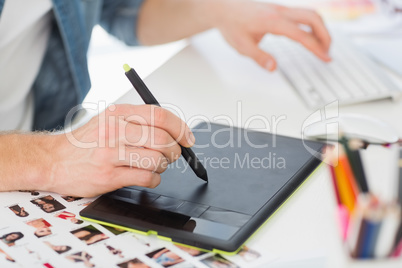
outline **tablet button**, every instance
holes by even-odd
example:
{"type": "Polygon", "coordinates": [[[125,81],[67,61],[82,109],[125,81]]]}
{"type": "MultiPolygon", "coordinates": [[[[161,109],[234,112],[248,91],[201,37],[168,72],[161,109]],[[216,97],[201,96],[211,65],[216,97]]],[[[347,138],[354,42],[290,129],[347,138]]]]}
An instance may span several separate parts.
{"type": "Polygon", "coordinates": [[[113,192],[112,197],[116,199],[120,200],[134,204],[143,205],[148,205],[158,198],[160,195],[144,191],[140,191],[135,189],[130,189],[126,188],[124,189],[120,189],[113,192]]]}
{"type": "Polygon", "coordinates": [[[119,197],[130,198],[131,198],[131,192],[132,192],[131,190],[119,189],[117,190],[113,193],[119,196],[119,197]]]}
{"type": "Polygon", "coordinates": [[[209,207],[209,209],[204,212],[200,217],[200,218],[205,219],[216,222],[223,223],[229,225],[238,227],[242,227],[244,225],[250,220],[251,216],[249,215],[244,214],[232,211],[222,209],[214,207],[209,207]]]}
{"type": "Polygon", "coordinates": [[[194,221],[194,226],[193,233],[211,237],[216,239],[229,240],[240,228],[241,227],[236,227],[232,225],[224,224],[207,220],[199,218],[191,218],[190,221],[194,221]]]}
{"type": "Polygon", "coordinates": [[[175,210],[185,201],[177,199],[164,196],[161,196],[152,202],[151,206],[162,210],[166,210],[174,212],[178,212],[175,210]]]}
{"type": "Polygon", "coordinates": [[[135,192],[132,193],[132,198],[137,198],[137,201],[138,199],[140,205],[148,205],[155,201],[160,195],[152,193],[146,192],[147,191],[144,191],[134,194],[135,192]]]}
{"type": "Polygon", "coordinates": [[[185,201],[184,201],[181,206],[176,209],[175,212],[181,214],[182,214],[193,217],[199,218],[208,208],[208,206],[203,205],[191,202],[185,201]]]}

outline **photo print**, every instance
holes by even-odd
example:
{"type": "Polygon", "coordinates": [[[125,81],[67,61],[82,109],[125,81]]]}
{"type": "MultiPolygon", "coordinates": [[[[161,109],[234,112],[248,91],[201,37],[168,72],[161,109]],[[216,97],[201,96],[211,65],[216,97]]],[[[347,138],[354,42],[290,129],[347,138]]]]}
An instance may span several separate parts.
{"type": "Polygon", "coordinates": [[[114,227],[109,226],[101,224],[101,226],[108,230],[110,232],[114,234],[115,235],[119,235],[123,233],[124,233],[128,232],[126,231],[125,230],[114,227]]]}
{"type": "Polygon", "coordinates": [[[212,268],[240,268],[240,267],[218,254],[211,256],[200,261],[209,267],[212,268]]]}
{"type": "Polygon", "coordinates": [[[194,248],[182,245],[176,244],[175,245],[175,246],[185,252],[194,257],[197,257],[206,254],[207,252],[199,250],[199,249],[194,248]]]}
{"type": "Polygon", "coordinates": [[[184,261],[182,258],[175,253],[170,250],[166,248],[160,248],[145,255],[152,259],[156,262],[164,267],[169,267],[184,261]]]}
{"type": "Polygon", "coordinates": [[[8,246],[11,247],[18,243],[24,238],[24,234],[20,233],[22,232],[15,231],[17,232],[13,232],[7,233],[5,234],[0,237],[0,240],[8,246]]]}
{"type": "Polygon", "coordinates": [[[46,241],[43,243],[48,246],[56,252],[56,253],[61,254],[69,251],[70,249],[71,251],[71,247],[67,245],[57,245],[50,243],[52,242],[46,241]]]}
{"type": "Polygon", "coordinates": [[[36,196],[40,194],[38,191],[32,190],[19,190],[19,192],[25,192],[29,193],[33,196],[36,196]]]}
{"type": "Polygon", "coordinates": [[[83,222],[83,220],[77,219],[75,214],[71,212],[65,211],[61,211],[63,212],[57,212],[54,216],[64,220],[67,220],[73,223],[74,224],[82,224],[83,222]]]}
{"type": "Polygon", "coordinates": [[[67,255],[66,258],[67,259],[73,262],[78,263],[83,263],[85,267],[94,267],[95,265],[89,261],[92,259],[92,256],[88,253],[86,251],[82,251],[69,255],[67,255]]]}
{"type": "Polygon", "coordinates": [[[52,234],[52,230],[50,228],[52,225],[44,219],[42,218],[38,219],[37,219],[27,222],[26,223],[26,224],[35,228],[35,232],[34,233],[36,237],[41,238],[39,237],[44,237],[52,234]]]}
{"type": "Polygon", "coordinates": [[[44,212],[49,213],[55,212],[67,208],[59,202],[50,195],[48,195],[46,196],[31,200],[31,204],[32,203],[40,207],[44,212]]]}
{"type": "Polygon", "coordinates": [[[147,265],[137,258],[134,258],[134,259],[118,264],[118,267],[123,268],[151,268],[151,267],[147,265]]]}
{"type": "Polygon", "coordinates": [[[91,245],[98,242],[110,238],[92,225],[89,225],[70,232],[79,239],[87,244],[87,245],[91,245]]]}
{"type": "Polygon", "coordinates": [[[9,209],[16,215],[20,217],[25,217],[29,216],[29,213],[26,211],[25,211],[24,207],[20,207],[19,205],[12,205],[14,206],[9,206],[9,209]]]}
{"type": "Polygon", "coordinates": [[[71,202],[83,199],[82,197],[65,196],[64,196],[61,196],[65,201],[70,202],[71,202]]]}

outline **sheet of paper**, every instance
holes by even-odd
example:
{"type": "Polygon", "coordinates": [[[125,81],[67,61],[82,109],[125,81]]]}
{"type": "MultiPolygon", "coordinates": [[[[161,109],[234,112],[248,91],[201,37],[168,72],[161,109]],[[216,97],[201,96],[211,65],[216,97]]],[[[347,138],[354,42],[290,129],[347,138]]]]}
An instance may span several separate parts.
{"type": "Polygon", "coordinates": [[[116,229],[81,220],[78,212],[94,200],[86,198],[76,198],[43,192],[7,192],[0,194],[0,213],[1,217],[0,226],[0,267],[109,267],[171,267],[175,268],[210,267],[252,267],[270,263],[276,259],[275,255],[267,252],[262,248],[250,248],[246,246],[235,256],[223,256],[192,249],[161,240],[153,236],[146,236],[116,229]]]}

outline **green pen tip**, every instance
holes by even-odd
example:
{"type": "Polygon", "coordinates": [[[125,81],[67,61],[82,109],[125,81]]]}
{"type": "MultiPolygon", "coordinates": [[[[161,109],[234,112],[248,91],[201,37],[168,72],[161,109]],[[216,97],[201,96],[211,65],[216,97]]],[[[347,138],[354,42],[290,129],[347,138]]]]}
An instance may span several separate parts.
{"type": "Polygon", "coordinates": [[[128,64],[124,64],[123,67],[125,71],[126,72],[130,71],[131,68],[128,64]]]}

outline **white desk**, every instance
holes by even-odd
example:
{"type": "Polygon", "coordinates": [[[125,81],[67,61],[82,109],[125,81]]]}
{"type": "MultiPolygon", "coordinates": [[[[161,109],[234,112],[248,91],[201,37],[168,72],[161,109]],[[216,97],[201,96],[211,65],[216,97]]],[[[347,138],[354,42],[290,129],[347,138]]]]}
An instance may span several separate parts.
{"type": "MultiPolygon", "coordinates": [[[[271,74],[261,69],[250,59],[240,56],[227,45],[216,32],[211,31],[194,38],[192,44],[181,51],[145,80],[148,85],[164,107],[180,106],[182,118],[192,125],[196,124],[195,119],[208,120],[222,123],[259,128],[264,126],[263,118],[267,124],[263,130],[297,137],[301,137],[303,122],[313,114],[278,73],[271,74]],[[276,119],[277,127],[273,128],[276,119]]],[[[130,233],[117,234],[99,225],[86,222],[76,224],[57,216],[61,209],[48,213],[40,208],[31,201],[50,195],[69,212],[78,215],[79,211],[94,199],[85,199],[68,202],[58,194],[41,192],[37,197],[27,193],[8,192],[0,194],[0,236],[16,231],[21,231],[25,236],[17,241],[15,245],[11,247],[0,241],[0,267],[43,267],[44,262],[48,262],[56,267],[83,267],[83,263],[74,263],[65,257],[81,255],[84,251],[92,257],[89,261],[99,267],[116,267],[115,264],[137,258],[153,267],[161,267],[145,255],[155,250],[165,247],[183,258],[187,264],[192,263],[198,267],[208,267],[170,243],[150,237],[137,237],[130,233]],[[108,238],[91,245],[72,234],[77,230],[87,227],[91,224],[108,238]],[[35,227],[27,223],[43,219],[49,223],[52,234],[39,238],[34,235],[35,227]],[[71,247],[69,251],[59,254],[44,244],[45,241],[55,245],[67,245],[71,247]],[[8,208],[16,206],[23,207],[30,214],[26,217],[19,217],[8,208]],[[122,251],[124,257],[110,254],[107,245],[122,251]],[[2,250],[15,259],[15,263],[5,260],[2,250]]],[[[251,249],[255,249],[264,256],[260,261],[272,261],[272,256],[280,257],[277,260],[298,260],[292,265],[283,262],[269,263],[269,267],[281,268],[288,267],[324,267],[327,259],[343,256],[335,251],[341,249],[336,228],[334,198],[329,175],[325,167],[318,169],[247,244],[251,249]]],[[[395,163],[389,150],[371,145],[364,156],[368,163],[370,186],[385,196],[390,196],[395,163]]],[[[340,113],[356,112],[377,117],[395,126],[399,133],[402,134],[402,125],[398,123],[402,108],[402,102],[383,101],[340,108],[340,113]]],[[[120,98],[119,102],[143,104],[136,92],[132,90],[120,98]]],[[[241,267],[250,267],[248,263],[241,267]]]]}
{"type": "MultiPolygon", "coordinates": [[[[267,119],[271,126],[264,131],[272,131],[273,120],[282,118],[277,125],[275,133],[300,137],[303,123],[314,111],[309,110],[302,100],[278,72],[270,73],[262,69],[249,59],[240,55],[227,45],[217,32],[211,31],[193,38],[191,44],[180,52],[148,77],[144,80],[161,104],[166,107],[173,105],[180,107],[184,120],[193,126],[195,118],[205,119],[222,123],[228,123],[227,118],[231,119],[236,126],[245,126],[248,120],[258,115],[267,119]]],[[[266,224],[262,229],[249,243],[261,245],[269,252],[276,252],[280,256],[299,255],[304,252],[322,250],[329,256],[336,239],[336,229],[334,218],[334,198],[329,176],[325,167],[318,170],[285,204],[266,224]]],[[[388,99],[374,102],[344,107],[340,107],[339,113],[358,113],[372,116],[384,120],[395,127],[401,136],[402,126],[399,122],[402,115],[402,102],[393,102],[388,99]]],[[[370,168],[369,180],[374,178],[373,186],[378,187],[387,192],[394,169],[386,167],[393,164],[383,160],[384,155],[392,160],[392,154],[385,149],[372,147],[367,153],[369,156],[367,161],[382,163],[380,168],[370,168]]],[[[120,102],[143,103],[133,90],[120,99],[120,102]]],[[[261,120],[254,120],[250,127],[264,127],[261,120]]]]}

